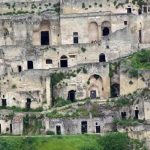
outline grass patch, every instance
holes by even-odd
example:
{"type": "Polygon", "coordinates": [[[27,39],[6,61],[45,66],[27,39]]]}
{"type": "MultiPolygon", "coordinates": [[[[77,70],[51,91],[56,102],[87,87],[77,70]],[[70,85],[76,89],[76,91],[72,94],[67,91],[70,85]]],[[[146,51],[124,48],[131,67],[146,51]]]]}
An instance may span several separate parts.
{"type": "Polygon", "coordinates": [[[145,150],[144,147],[144,143],[137,140],[130,140],[126,134],[118,133],[111,133],[101,137],[103,136],[95,135],[85,135],[67,136],[63,136],[43,137],[14,137],[0,138],[0,149],[5,150],[133,150],[133,146],[134,147],[138,150],[142,149],[145,150]]]}

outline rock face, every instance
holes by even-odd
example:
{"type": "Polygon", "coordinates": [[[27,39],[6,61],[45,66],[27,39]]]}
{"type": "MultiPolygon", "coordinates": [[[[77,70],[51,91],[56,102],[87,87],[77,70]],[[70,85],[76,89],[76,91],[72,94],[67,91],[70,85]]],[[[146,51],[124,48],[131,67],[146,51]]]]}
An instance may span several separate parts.
{"type": "MultiPolygon", "coordinates": [[[[4,0],[0,2],[0,104],[2,109],[18,111],[28,111],[30,117],[30,111],[40,111],[38,110],[52,111],[54,106],[61,106],[75,102],[86,102],[87,98],[104,105],[110,97],[118,97],[122,95],[127,95],[143,88],[149,88],[150,81],[149,69],[145,70],[138,70],[138,77],[130,77],[128,73],[123,70],[127,69],[121,61],[122,57],[126,57],[142,49],[148,49],[150,46],[150,32],[149,25],[150,27],[149,3],[139,2],[138,1],[114,0],[48,0],[4,0]]],[[[51,130],[55,132],[55,125],[58,125],[57,129],[63,128],[62,134],[73,134],[81,132],[81,125],[89,127],[88,131],[91,133],[98,131],[106,132],[112,129],[113,118],[111,114],[118,118],[119,114],[113,111],[105,118],[98,117],[98,118],[93,117],[86,120],[79,119],[69,120],[63,119],[50,120],[45,117],[42,121],[43,125],[46,126],[46,130],[40,129],[46,131],[51,130]]],[[[6,116],[0,120],[0,129],[1,133],[23,134],[24,117],[27,113],[15,113],[12,118],[9,118],[7,123],[5,122],[6,116]]],[[[149,120],[148,101],[143,101],[137,106],[133,106],[139,113],[139,118],[149,120]]],[[[130,108],[125,107],[121,112],[130,111],[130,108]]],[[[134,117],[134,112],[129,116],[134,117]]]]}

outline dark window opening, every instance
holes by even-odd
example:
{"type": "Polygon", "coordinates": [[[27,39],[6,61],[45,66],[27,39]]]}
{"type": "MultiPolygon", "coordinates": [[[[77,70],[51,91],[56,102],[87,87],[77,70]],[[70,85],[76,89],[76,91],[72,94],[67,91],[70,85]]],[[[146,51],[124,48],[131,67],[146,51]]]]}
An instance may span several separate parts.
{"type": "Polygon", "coordinates": [[[147,13],[147,7],[146,6],[144,7],[143,8],[144,13],[147,13]]]}
{"type": "Polygon", "coordinates": [[[124,21],[124,25],[127,25],[128,22],[126,21],[124,21]]]}
{"type": "Polygon", "coordinates": [[[81,132],[82,134],[87,133],[87,121],[82,121],[81,124],[81,132]]]}
{"type": "Polygon", "coordinates": [[[29,98],[27,98],[26,107],[26,109],[30,109],[31,107],[31,99],[29,98]]]}
{"type": "Polygon", "coordinates": [[[73,42],[74,44],[78,44],[79,42],[78,36],[78,32],[74,32],[73,35],[73,42]]]}
{"type": "Polygon", "coordinates": [[[29,69],[33,69],[33,61],[29,61],[27,62],[28,68],[29,69]]]}
{"type": "Polygon", "coordinates": [[[49,45],[49,31],[42,31],[41,34],[41,45],[49,45]]]}
{"type": "Polygon", "coordinates": [[[139,110],[137,108],[135,111],[135,119],[138,119],[139,117],[139,110]]]}
{"type": "Polygon", "coordinates": [[[22,71],[22,67],[20,66],[18,66],[18,72],[21,72],[22,71]]]}
{"type": "Polygon", "coordinates": [[[132,9],[131,8],[127,8],[127,13],[130,14],[132,13],[132,9]]]}
{"type": "Polygon", "coordinates": [[[10,124],[10,133],[12,133],[12,124],[10,124]]]}
{"type": "Polygon", "coordinates": [[[106,62],[105,54],[100,54],[99,57],[99,62],[106,62]]]}
{"type": "Polygon", "coordinates": [[[46,59],[46,64],[52,64],[52,60],[50,59],[46,59]]]}
{"type": "Polygon", "coordinates": [[[68,100],[71,100],[73,103],[75,100],[75,95],[76,91],[72,90],[68,92],[68,100]]]}
{"type": "Polygon", "coordinates": [[[60,59],[60,67],[68,67],[68,60],[66,56],[62,56],[60,59]]]}
{"type": "Polygon", "coordinates": [[[100,126],[96,126],[96,133],[100,133],[101,129],[100,131],[100,126]]]}
{"type": "Polygon", "coordinates": [[[111,87],[111,97],[118,97],[120,94],[120,84],[113,84],[111,87]]]}
{"type": "Polygon", "coordinates": [[[141,15],[142,14],[142,10],[140,9],[138,9],[138,14],[141,15]]]}
{"type": "Polygon", "coordinates": [[[92,99],[96,99],[97,95],[96,97],[96,90],[92,90],[91,92],[90,90],[90,98],[92,99]]]}
{"type": "Polygon", "coordinates": [[[139,30],[139,43],[142,43],[142,32],[143,31],[139,30]]]}
{"type": "Polygon", "coordinates": [[[56,133],[57,135],[61,135],[61,126],[56,126],[56,133]]]}
{"type": "Polygon", "coordinates": [[[126,112],[121,112],[121,115],[122,119],[126,119],[126,112]]]}
{"type": "Polygon", "coordinates": [[[6,99],[2,99],[2,107],[6,107],[7,106],[7,102],[6,99]]]}
{"type": "Polygon", "coordinates": [[[104,27],[103,30],[103,36],[108,36],[110,32],[109,28],[108,27],[104,27]]]}

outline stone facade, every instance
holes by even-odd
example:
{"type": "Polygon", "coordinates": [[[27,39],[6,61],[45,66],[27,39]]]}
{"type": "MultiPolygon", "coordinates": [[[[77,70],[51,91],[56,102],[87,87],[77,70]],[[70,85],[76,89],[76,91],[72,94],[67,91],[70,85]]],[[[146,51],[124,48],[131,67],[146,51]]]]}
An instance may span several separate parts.
{"type": "MultiPolygon", "coordinates": [[[[45,111],[54,106],[54,99],[61,97],[66,100],[68,99],[80,101],[89,98],[94,100],[105,101],[111,97],[111,90],[113,86],[117,86],[118,92],[116,96],[132,93],[138,89],[149,87],[149,71],[143,71],[143,75],[147,80],[142,81],[142,77],[129,79],[128,75],[119,70],[114,77],[110,77],[110,63],[116,60],[129,55],[141,49],[150,47],[150,28],[149,3],[141,6],[137,3],[132,3],[131,1],[121,0],[117,1],[113,0],[108,1],[104,0],[37,0],[19,0],[3,0],[0,4],[0,105],[3,107],[17,107],[31,109],[43,108],[45,111]],[[52,74],[62,72],[66,74],[74,71],[75,75],[65,78],[54,86],[52,84],[52,74]]],[[[66,125],[63,120],[50,120],[50,124],[61,124],[64,134],[70,134],[66,127],[70,124],[77,126],[77,131],[70,131],[70,133],[80,133],[80,121],[70,119],[66,125]]],[[[20,134],[22,130],[22,121],[18,118],[13,118],[12,134],[20,134]]],[[[89,129],[90,133],[95,132],[95,125],[96,121],[101,122],[101,118],[86,119],[90,122],[89,129]]],[[[46,128],[54,131],[55,125],[46,128]]],[[[104,124],[102,124],[100,129],[104,132],[104,124]]],[[[147,114],[145,118],[149,118],[147,114]]],[[[4,124],[2,119],[2,124],[4,124]]]]}

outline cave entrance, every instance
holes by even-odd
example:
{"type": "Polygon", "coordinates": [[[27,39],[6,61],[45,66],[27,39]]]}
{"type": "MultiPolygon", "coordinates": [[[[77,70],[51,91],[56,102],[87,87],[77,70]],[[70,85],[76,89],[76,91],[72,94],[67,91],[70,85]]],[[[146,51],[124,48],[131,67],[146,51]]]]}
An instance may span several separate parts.
{"type": "Polygon", "coordinates": [[[82,134],[87,133],[87,121],[82,121],[81,124],[81,132],[82,134]]]}
{"type": "Polygon", "coordinates": [[[73,103],[75,100],[75,95],[76,91],[72,90],[68,92],[68,100],[71,100],[73,103]]]}
{"type": "Polygon", "coordinates": [[[122,119],[126,119],[126,112],[121,112],[121,115],[122,119]]]}

